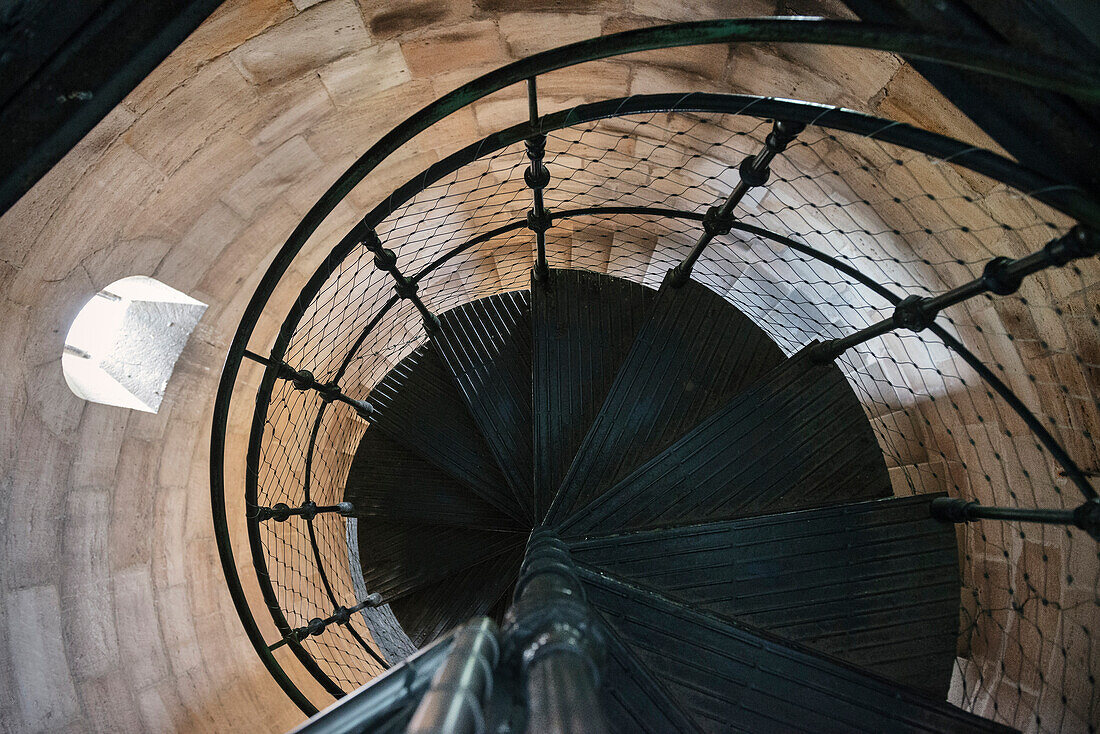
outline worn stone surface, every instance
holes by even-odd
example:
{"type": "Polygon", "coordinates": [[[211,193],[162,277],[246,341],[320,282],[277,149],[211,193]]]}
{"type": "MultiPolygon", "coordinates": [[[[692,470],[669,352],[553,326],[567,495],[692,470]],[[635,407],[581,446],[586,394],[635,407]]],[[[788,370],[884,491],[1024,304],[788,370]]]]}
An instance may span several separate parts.
{"type": "Polygon", "coordinates": [[[229,55],[247,80],[260,85],[289,79],[316,69],[370,44],[370,38],[354,0],[330,0],[319,4],[275,27],[268,32],[253,38],[231,51],[229,55]]]}
{"type": "Polygon", "coordinates": [[[558,46],[599,36],[601,32],[602,16],[590,14],[522,13],[513,13],[501,17],[498,22],[501,34],[511,54],[518,57],[526,56],[558,46]],[[552,35],[545,33],[546,24],[551,24],[559,31],[552,35]]]}
{"type": "Polygon", "coordinates": [[[417,77],[432,77],[455,69],[455,58],[462,58],[464,67],[493,66],[505,63],[509,58],[496,23],[488,21],[478,21],[419,35],[415,39],[401,44],[401,49],[410,70],[417,77]]]}
{"type": "Polygon", "coordinates": [[[382,3],[374,0],[360,0],[364,15],[367,19],[368,27],[373,38],[384,41],[399,36],[405,36],[420,33],[430,29],[469,19],[473,14],[472,0],[394,0],[382,3]]]}
{"type": "Polygon", "coordinates": [[[399,44],[395,42],[387,42],[371,46],[334,62],[319,70],[319,75],[332,100],[338,105],[350,104],[360,100],[370,102],[381,92],[411,80],[411,73],[406,63],[399,44]]]}

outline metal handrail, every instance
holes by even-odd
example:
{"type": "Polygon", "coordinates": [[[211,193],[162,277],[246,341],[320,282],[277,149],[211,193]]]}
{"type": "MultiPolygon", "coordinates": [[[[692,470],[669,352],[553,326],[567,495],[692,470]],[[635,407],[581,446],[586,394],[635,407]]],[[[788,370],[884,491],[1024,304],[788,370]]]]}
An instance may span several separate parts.
{"type": "MultiPolygon", "coordinates": [[[[1021,57],[1017,52],[968,41],[950,41],[867,24],[805,19],[751,19],[681,24],[638,30],[574,44],[518,61],[460,87],[402,123],[362,156],[311,209],[275,258],[249,302],[230,348],[216,398],[211,443],[211,484],[215,532],[232,599],[252,644],[277,681],[305,712],[314,708],[285,674],[267,648],[249,608],[235,566],[224,503],[225,430],[239,366],[251,334],[272,292],[306,241],[342,198],[377,165],[411,138],[454,111],[494,91],[551,70],[606,57],[650,49],[710,43],[760,42],[830,44],[885,50],[991,74],[1090,100],[1100,96],[1096,72],[1078,69],[1066,76],[1055,60],[1021,57]]],[[[973,149],[949,139],[906,126],[834,108],[802,104],[791,119],[842,130],[856,131],[925,152],[945,144],[952,162],[1009,182],[1020,181],[1040,199],[1082,221],[1100,221],[1100,208],[1080,190],[1050,187],[1050,182],[994,154],[973,149]],[[926,146],[898,142],[908,137],[926,146]],[[876,131],[867,128],[868,121],[881,125],[876,131]]],[[[310,302],[327,277],[355,244],[345,238],[331,253],[312,278],[292,312],[310,302]]],[[[288,626],[273,601],[253,524],[249,527],[250,542],[265,598],[278,627],[288,626]]],[[[281,357],[301,314],[290,313],[270,354],[281,357]]],[[[252,428],[255,437],[261,402],[268,401],[274,376],[269,368],[262,379],[252,428]]],[[[764,117],[766,109],[791,102],[752,99],[741,112],[764,117]]],[[[423,190],[428,178],[443,176],[443,167],[432,167],[419,179],[416,190],[423,190]]],[[[292,646],[305,666],[325,685],[324,675],[292,646]]],[[[603,116],[630,113],[629,99],[614,110],[604,109],[603,116]]],[[[393,196],[364,220],[372,220],[383,208],[395,209],[393,196]]],[[[486,138],[498,147],[508,144],[506,134],[486,138]]],[[[552,128],[553,114],[540,119],[540,132],[552,128]]],[[[682,101],[709,95],[664,95],[682,101]]],[[[254,467],[257,456],[250,444],[248,463],[254,467]]],[[[558,128],[583,120],[557,120],[558,128]]],[[[411,196],[409,185],[394,192],[411,196]]],[[[479,155],[488,152],[479,144],[479,155]]]]}
{"type": "Polygon", "coordinates": [[[378,677],[319,712],[315,710],[310,719],[292,730],[289,734],[349,734],[368,731],[389,719],[427,690],[435,673],[446,659],[454,643],[454,632],[439,639],[378,677]]]}

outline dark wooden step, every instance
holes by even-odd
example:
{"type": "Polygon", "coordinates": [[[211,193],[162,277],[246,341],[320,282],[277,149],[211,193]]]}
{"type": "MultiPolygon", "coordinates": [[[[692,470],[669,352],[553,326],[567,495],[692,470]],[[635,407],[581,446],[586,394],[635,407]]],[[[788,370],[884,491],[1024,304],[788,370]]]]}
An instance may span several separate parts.
{"type": "Polygon", "coordinates": [[[886,499],[781,514],[595,537],[570,543],[574,559],[689,604],[736,619],[842,659],[900,683],[946,699],[955,658],[960,585],[954,527],[932,520],[929,509],[931,494],[903,499],[886,499]]]}
{"type": "Polygon", "coordinates": [[[412,641],[418,646],[426,645],[451,629],[475,617],[488,615],[501,607],[500,601],[508,596],[515,583],[522,560],[523,543],[514,549],[478,564],[449,575],[435,583],[391,604],[393,612],[412,641]]]}
{"type": "Polygon", "coordinates": [[[535,502],[536,518],[543,517],[597,413],[646,316],[655,292],[634,283],[589,271],[553,269],[546,285],[534,283],[532,289],[535,502]]]}
{"type": "Polygon", "coordinates": [[[562,524],[562,535],[641,528],[783,511],[890,496],[891,487],[883,456],[861,406],[840,370],[833,364],[815,364],[805,352],[784,362],[621,482],[598,496],[590,505],[578,507],[571,518],[562,524]]]}
{"type": "Polygon", "coordinates": [[[581,445],[547,518],[550,525],[561,521],[649,459],[662,451],[784,359],[784,355],[765,333],[721,297],[694,281],[676,290],[665,281],[654,302],[648,321],[643,325],[592,426],[581,445]]]}
{"type": "Polygon", "coordinates": [[[484,440],[443,360],[431,345],[423,345],[395,366],[369,395],[368,401],[375,409],[370,428],[377,428],[392,439],[473,490],[484,501],[519,521],[525,519],[520,512],[491,451],[484,440]]]}
{"type": "Polygon", "coordinates": [[[660,679],[671,695],[705,732],[792,732],[1005,732],[1013,730],[963,711],[946,702],[932,698],[794,642],[785,641],[762,630],[706,612],[582,565],[579,569],[589,601],[632,653],[660,679]]]}
{"type": "MultiPolygon", "coordinates": [[[[514,498],[520,516],[531,524],[534,519],[531,398],[531,325],[529,291],[513,291],[473,301],[440,315],[440,329],[430,337],[448,366],[470,413],[500,467],[514,498]]],[[[430,419],[431,413],[425,413],[421,418],[430,419]]]]}
{"type": "Polygon", "coordinates": [[[349,470],[344,499],[354,505],[353,515],[369,523],[371,518],[416,524],[441,525],[494,530],[520,530],[519,522],[481,498],[471,489],[421,456],[388,437],[375,426],[370,426],[363,435],[349,470]]]}
{"type": "Polygon", "coordinates": [[[643,665],[610,627],[604,626],[606,656],[601,689],[603,708],[610,731],[619,734],[671,734],[675,733],[696,734],[702,731],[682,709],[660,682],[660,678],[643,665]]]}
{"type": "Polygon", "coordinates": [[[378,592],[388,604],[418,591],[458,572],[497,556],[522,549],[527,533],[478,530],[434,525],[384,521],[374,517],[358,521],[358,542],[364,580],[368,593],[378,592]]]}

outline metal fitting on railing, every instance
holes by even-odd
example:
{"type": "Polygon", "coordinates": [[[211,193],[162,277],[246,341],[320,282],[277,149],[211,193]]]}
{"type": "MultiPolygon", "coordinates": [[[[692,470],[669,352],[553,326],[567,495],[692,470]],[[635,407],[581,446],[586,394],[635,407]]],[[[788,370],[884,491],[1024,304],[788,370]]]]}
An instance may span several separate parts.
{"type": "Polygon", "coordinates": [[[374,264],[378,270],[388,273],[395,281],[394,292],[402,299],[411,301],[421,315],[427,333],[434,333],[440,326],[438,318],[429,311],[418,295],[418,286],[415,281],[403,275],[398,268],[396,254],[384,246],[374,229],[360,221],[351,232],[362,246],[374,254],[374,264]]]}
{"type": "Polygon", "coordinates": [[[506,614],[505,643],[508,658],[518,663],[524,675],[528,707],[528,732],[547,732],[555,734],[602,734],[607,729],[598,697],[605,645],[602,627],[585,600],[585,594],[565,545],[550,529],[538,529],[531,534],[512,605],[506,614]]]}
{"type": "Polygon", "coordinates": [[[933,500],[930,507],[932,516],[939,521],[949,523],[964,523],[982,519],[987,519],[1061,525],[1073,525],[1083,530],[1096,540],[1100,540],[1100,499],[1089,499],[1075,509],[1057,509],[996,507],[984,506],[977,502],[954,498],[941,497],[933,500]]]}
{"type": "Polygon", "coordinates": [[[354,509],[351,502],[342,502],[336,505],[320,506],[312,501],[306,501],[300,507],[292,508],[284,503],[278,503],[271,507],[258,507],[254,519],[261,521],[274,520],[278,522],[283,522],[294,516],[307,520],[312,520],[316,515],[326,513],[338,513],[344,516],[350,515],[354,509]]]}
{"type": "Polygon", "coordinates": [[[454,642],[446,658],[434,676],[430,687],[421,700],[406,730],[407,734],[480,734],[486,731],[484,707],[493,690],[493,672],[497,665],[500,653],[499,632],[495,623],[486,617],[465,624],[456,634],[454,642]]]}
{"type": "Polygon", "coordinates": [[[313,618],[305,626],[294,629],[288,636],[269,646],[269,650],[274,650],[288,643],[298,643],[307,638],[322,634],[328,627],[334,624],[348,624],[353,614],[368,607],[379,607],[383,602],[381,595],[377,593],[372,593],[362,602],[352,607],[338,606],[331,616],[324,618],[313,618]]]}
{"type": "Polygon", "coordinates": [[[1100,233],[1077,224],[1066,234],[1051,241],[1043,248],[1023,258],[1015,259],[1000,257],[994,258],[985,265],[982,276],[934,297],[909,296],[896,304],[891,316],[851,334],[822,344],[815,351],[815,360],[831,361],[848,349],[897,328],[918,332],[931,326],[940,312],[946,308],[987,292],[999,295],[1008,295],[1018,290],[1025,277],[1051,267],[1062,266],[1076,259],[1100,254],[1100,233]]]}
{"type": "MultiPolygon", "coordinates": [[[[542,134],[534,134],[525,140],[526,153],[530,163],[524,174],[524,181],[532,191],[533,207],[527,213],[527,226],[536,234],[536,258],[533,273],[536,282],[545,283],[549,275],[549,268],[546,254],[545,233],[551,224],[551,219],[544,206],[543,190],[550,182],[550,174],[543,162],[546,144],[546,136],[542,134]]],[[[537,130],[538,118],[537,89],[535,78],[531,77],[527,82],[529,111],[529,119],[532,130],[537,130]]]]}
{"type": "Polygon", "coordinates": [[[343,394],[335,383],[320,383],[309,370],[296,370],[284,362],[260,355],[245,349],[244,356],[252,360],[265,365],[273,369],[277,379],[281,379],[291,382],[295,389],[301,391],[312,390],[318,393],[325,402],[341,402],[353,408],[362,419],[369,420],[374,413],[373,405],[365,401],[357,400],[343,394]]]}
{"type": "Polygon", "coordinates": [[[728,234],[734,223],[733,211],[751,188],[765,185],[770,177],[770,163],[806,128],[804,123],[776,120],[764,146],[756,155],[744,158],[738,167],[740,181],[723,203],[708,210],[703,220],[704,231],[691,251],[682,262],[669,272],[668,281],[672,287],[679,288],[687,283],[694,265],[715,236],[728,234]]]}

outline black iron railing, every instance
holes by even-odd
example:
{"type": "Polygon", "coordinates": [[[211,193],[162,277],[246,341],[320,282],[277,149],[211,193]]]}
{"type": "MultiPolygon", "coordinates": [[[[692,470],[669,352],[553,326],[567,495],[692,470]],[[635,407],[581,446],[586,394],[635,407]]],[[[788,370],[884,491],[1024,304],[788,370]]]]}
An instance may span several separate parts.
{"type": "MultiPolygon", "coordinates": [[[[1087,417],[1066,383],[1059,403],[1042,393],[1018,395],[1021,379],[1000,361],[1001,342],[1022,336],[988,336],[972,304],[1012,296],[1027,278],[1055,266],[1080,279],[1083,308],[1043,307],[1043,316],[1070,334],[1095,323],[1095,255],[1100,206],[1088,193],[1050,181],[986,150],[903,124],[833,107],[740,95],[670,93],[601,101],[539,116],[535,77],[552,69],[639,50],[705,43],[827,43],[893,51],[1015,79],[1092,100],[1100,96],[1092,70],[1069,70],[1010,51],[845,22],[763,19],[686,24],[631,32],[542,53],[465,84],[393,130],[353,165],[310,211],[275,259],[247,307],[229,353],[215,406],[211,466],[215,529],[230,590],[249,637],[276,680],[307,714],[319,708],[294,685],[275,653],[285,649],[334,697],[343,696],[400,661],[383,659],[359,615],[380,613],[388,600],[356,594],[349,571],[342,493],[349,457],[373,411],[365,396],[386,370],[436,329],[436,314],[479,296],[528,286],[531,270],[542,283],[552,266],[598,269],[655,287],[670,269],[676,282],[696,279],[725,296],[791,353],[816,340],[821,358],[837,360],[861,398],[898,477],[897,492],[946,490],[953,499],[937,506],[944,521],[996,520],[1053,523],[1097,533],[1087,417]],[[249,350],[257,323],[306,242],[347,193],[399,147],[455,110],[516,82],[528,84],[528,119],[451,154],[393,192],[344,235],[291,301],[275,342],[249,350]],[[277,636],[264,635],[237,576],[225,493],[245,494],[245,526],[255,574],[277,636]],[[237,381],[244,358],[263,365],[245,457],[226,454],[231,401],[253,396],[237,381]],[[493,181],[493,203],[476,195],[489,169],[514,171],[511,187],[493,181]],[[245,487],[226,487],[225,461],[243,462],[245,487]],[[935,254],[903,261],[880,242],[935,254]],[[918,180],[944,172],[946,197],[918,180]],[[622,156],[610,141],[627,135],[639,149],[622,156]],[[954,180],[961,174],[984,181],[978,194],[954,180]],[[680,157],[672,164],[648,154],[659,147],[680,157]],[[947,223],[940,231],[918,221],[923,217],[947,223]],[[607,173],[587,171],[589,161],[604,163],[607,173]],[[1072,485],[1064,498],[1058,470],[1072,485]],[[1022,440],[1016,426],[1029,430],[1035,440],[1022,440]]],[[[988,596],[988,583],[971,580],[959,641],[965,654],[993,627],[1031,622],[1026,575],[1023,588],[1012,578],[994,589],[1012,601],[1008,611],[988,596]]],[[[966,536],[964,551],[976,577],[986,573],[995,550],[1009,558],[1021,542],[1074,555],[1082,542],[1028,537],[1023,525],[994,539],[980,525],[966,536]]],[[[986,659],[961,671],[960,705],[976,709],[1009,678],[986,643],[986,659]]],[[[1078,369],[1100,370],[1066,340],[1054,356],[1076,358],[1078,369]]],[[[1088,624],[1066,610],[1059,635],[1088,624]]],[[[1041,702],[1059,683],[1045,680],[1030,696],[1041,702]]],[[[423,674],[400,695],[420,695],[428,686],[423,674]]],[[[1099,580],[1062,575],[1086,590],[1099,580]]],[[[1093,662],[1087,658],[1075,671],[1090,676],[1093,662]]]]}

